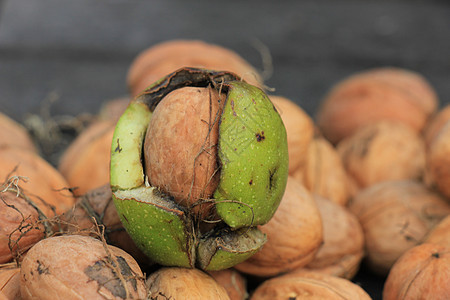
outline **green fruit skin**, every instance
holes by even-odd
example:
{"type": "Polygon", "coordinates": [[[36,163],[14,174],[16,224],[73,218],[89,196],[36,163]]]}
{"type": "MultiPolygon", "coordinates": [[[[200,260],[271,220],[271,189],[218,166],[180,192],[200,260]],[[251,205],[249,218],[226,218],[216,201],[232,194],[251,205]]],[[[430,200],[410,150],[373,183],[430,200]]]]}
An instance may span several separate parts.
{"type": "Polygon", "coordinates": [[[239,228],[264,224],[269,221],[277,209],[285,190],[288,174],[288,155],[286,131],[281,118],[270,100],[264,92],[258,88],[244,82],[237,81],[231,82],[219,127],[219,144],[218,153],[221,164],[221,169],[219,185],[214,194],[217,212],[224,222],[233,228],[239,228]]]}
{"type": "Polygon", "coordinates": [[[136,102],[131,102],[121,117],[116,125],[113,137],[111,149],[110,176],[110,184],[113,191],[120,189],[130,189],[144,185],[144,172],[142,162],[142,151],[143,143],[148,124],[152,114],[149,109],[144,103],[136,102]]]}
{"type": "Polygon", "coordinates": [[[160,264],[168,266],[176,266],[192,268],[195,263],[195,254],[191,252],[193,248],[193,241],[185,230],[190,227],[184,213],[180,210],[174,207],[169,207],[165,205],[158,205],[158,199],[153,198],[158,197],[153,194],[153,187],[141,187],[134,189],[130,194],[130,191],[116,191],[113,195],[113,199],[120,217],[122,223],[138,247],[153,261],[160,264]]]}
{"type": "Polygon", "coordinates": [[[111,159],[110,182],[113,193],[113,200],[123,225],[138,247],[150,258],[155,262],[170,266],[194,267],[195,258],[191,256],[192,242],[186,230],[188,226],[184,213],[180,210],[170,206],[154,193],[154,188],[145,185],[145,180],[142,162],[142,147],[146,130],[151,117],[151,113],[147,105],[139,102],[131,102],[117,123],[113,138],[111,150],[111,159]]]}

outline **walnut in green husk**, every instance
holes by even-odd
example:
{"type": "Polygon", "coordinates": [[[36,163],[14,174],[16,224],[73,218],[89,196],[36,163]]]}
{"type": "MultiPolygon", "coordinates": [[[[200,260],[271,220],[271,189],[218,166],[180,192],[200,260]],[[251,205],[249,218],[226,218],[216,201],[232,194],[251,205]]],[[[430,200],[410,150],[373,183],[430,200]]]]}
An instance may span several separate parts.
{"type": "Polygon", "coordinates": [[[282,198],[287,181],[288,161],[286,131],[277,111],[265,93],[260,89],[244,82],[232,73],[189,68],[183,68],[158,81],[130,103],[116,126],[111,149],[111,184],[114,200],[123,224],[138,246],[153,260],[163,265],[191,267],[213,270],[228,268],[256,253],[265,241],[265,236],[254,226],[267,223],[275,212],[282,198]]]}

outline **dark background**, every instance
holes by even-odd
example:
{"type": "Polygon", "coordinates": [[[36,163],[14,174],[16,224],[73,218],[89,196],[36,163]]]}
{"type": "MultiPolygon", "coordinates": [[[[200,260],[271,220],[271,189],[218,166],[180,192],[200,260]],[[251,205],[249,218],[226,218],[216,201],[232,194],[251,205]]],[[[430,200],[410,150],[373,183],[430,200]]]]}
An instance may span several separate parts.
{"type": "MultiPolygon", "coordinates": [[[[21,123],[29,114],[40,114],[43,104],[53,99],[50,109],[51,116],[67,115],[77,116],[84,112],[96,113],[103,102],[128,94],[125,79],[129,64],[139,52],[156,43],[176,38],[199,39],[224,46],[235,51],[261,71],[264,67],[260,50],[265,47],[271,52],[273,71],[266,84],[275,89],[274,93],[285,96],[295,101],[313,117],[326,92],[334,83],[355,72],[378,66],[395,66],[414,70],[425,76],[436,89],[442,105],[450,101],[450,1],[354,1],[350,0],[268,1],[257,0],[237,1],[214,1],[156,0],[152,1],[120,0],[0,0],[0,110],[21,123]]],[[[370,274],[364,268],[354,279],[376,299],[381,299],[383,279],[370,274]]]]}

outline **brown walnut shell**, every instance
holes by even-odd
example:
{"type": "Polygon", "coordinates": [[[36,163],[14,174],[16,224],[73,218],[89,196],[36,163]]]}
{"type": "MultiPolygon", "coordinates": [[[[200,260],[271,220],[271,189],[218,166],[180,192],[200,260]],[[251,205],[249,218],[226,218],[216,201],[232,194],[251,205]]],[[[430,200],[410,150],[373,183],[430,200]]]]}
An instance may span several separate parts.
{"type": "Polygon", "coordinates": [[[450,215],[448,215],[448,216],[441,220],[427,235],[423,242],[426,243],[431,243],[444,246],[450,249],[450,215]]]}
{"type": "Polygon", "coordinates": [[[337,146],[338,152],[341,156],[343,164],[348,173],[355,181],[359,187],[363,188],[382,181],[409,179],[418,179],[422,178],[425,168],[425,147],[422,138],[408,127],[403,124],[386,121],[374,123],[361,128],[352,135],[341,141],[337,146]]]}
{"type": "Polygon", "coordinates": [[[29,250],[21,265],[21,295],[23,300],[32,299],[123,299],[146,299],[146,289],[142,272],[137,263],[129,254],[118,248],[104,244],[100,240],[87,236],[71,235],[52,237],[42,240],[29,250]]]}
{"type": "Polygon", "coordinates": [[[68,182],[73,190],[75,195],[80,196],[93,189],[109,183],[110,154],[113,135],[115,127],[115,122],[107,119],[102,121],[97,121],[93,123],[78,135],[76,139],[70,144],[61,157],[58,167],[58,169],[68,182]]]}
{"type": "Polygon", "coordinates": [[[430,143],[426,156],[427,164],[427,185],[435,187],[450,201],[450,121],[448,121],[441,129],[430,143]]]}
{"type": "Polygon", "coordinates": [[[350,179],[345,169],[341,158],[334,146],[324,138],[320,136],[315,136],[309,145],[304,168],[297,170],[292,176],[302,182],[310,192],[324,197],[340,205],[346,205],[350,197],[351,192],[350,187],[350,179]]]}
{"type": "Polygon", "coordinates": [[[6,147],[0,147],[0,178],[6,180],[18,176],[23,179],[17,181],[21,191],[37,205],[47,217],[53,216],[55,213],[59,214],[70,208],[74,204],[75,200],[72,194],[68,189],[69,185],[63,177],[57,170],[41,157],[37,153],[15,147],[6,147]]]}
{"type": "Polygon", "coordinates": [[[438,111],[432,116],[424,130],[423,134],[426,146],[428,147],[444,125],[450,121],[450,104],[448,104],[438,111]]]}
{"type": "Polygon", "coordinates": [[[190,269],[184,268],[173,267],[169,268],[163,268],[153,273],[148,277],[147,282],[149,292],[148,297],[153,300],[179,299],[212,299],[223,300],[230,299],[225,288],[220,285],[210,276],[204,272],[198,269],[190,269]]]}
{"type": "Polygon", "coordinates": [[[262,283],[253,293],[250,300],[268,300],[307,299],[352,300],[371,300],[370,296],[359,286],[346,279],[334,276],[304,270],[299,272],[291,273],[269,279],[262,283]]]}
{"type": "MultiPolygon", "coordinates": [[[[187,207],[196,203],[200,200],[210,199],[219,182],[217,148],[219,131],[218,126],[225,94],[221,94],[215,89],[211,88],[183,87],[169,93],[156,107],[150,120],[144,142],[145,172],[151,185],[157,187],[167,194],[171,195],[177,202],[187,207]]],[[[210,206],[201,206],[194,206],[194,211],[207,210],[210,206]]]]}
{"type": "Polygon", "coordinates": [[[310,116],[298,105],[290,99],[276,95],[270,95],[270,99],[279,113],[286,128],[288,148],[289,158],[289,174],[293,174],[297,169],[303,169],[308,151],[308,147],[313,138],[314,130],[314,123],[310,116]]]}
{"type": "Polygon", "coordinates": [[[164,76],[183,67],[193,67],[214,70],[230,71],[238,75],[250,84],[262,87],[262,79],[260,74],[245,60],[232,50],[216,45],[197,40],[172,40],[157,44],[141,52],[134,60],[130,66],[127,77],[127,82],[129,90],[132,96],[140,94],[144,89],[164,76]]]}
{"type": "Polygon", "coordinates": [[[12,119],[6,115],[0,112],[0,126],[1,130],[0,137],[0,146],[4,146],[7,145],[12,146],[16,146],[30,151],[37,152],[36,147],[31,137],[26,129],[19,123],[12,119]]]}
{"type": "Polygon", "coordinates": [[[247,281],[245,277],[240,273],[236,270],[232,268],[228,268],[230,269],[226,269],[218,271],[208,271],[208,274],[220,285],[224,287],[227,293],[231,300],[243,300],[248,299],[247,285],[247,281]]]}
{"type": "Polygon", "coordinates": [[[0,299],[13,300],[20,299],[20,271],[19,267],[13,266],[6,267],[0,268],[0,299]]]}
{"type": "Polygon", "coordinates": [[[383,300],[408,299],[429,299],[442,300],[449,299],[450,295],[450,286],[449,282],[450,274],[450,253],[449,248],[439,245],[426,243],[417,246],[409,250],[400,257],[393,266],[385,282],[383,293],[383,300]]]}
{"type": "Polygon", "coordinates": [[[39,241],[44,235],[44,229],[42,224],[38,222],[39,216],[38,211],[23,198],[12,192],[2,192],[0,195],[0,263],[5,263],[22,254],[28,250],[33,245],[39,241]]]}
{"type": "Polygon", "coordinates": [[[315,257],[306,267],[314,271],[345,278],[350,280],[354,276],[359,269],[360,263],[364,255],[364,234],[361,226],[357,218],[346,208],[318,195],[313,195],[319,209],[322,218],[323,226],[323,243],[320,247],[315,257]]]}
{"type": "Polygon", "coordinates": [[[430,84],[422,75],[413,71],[398,68],[382,67],[363,71],[348,77],[335,85],[322,102],[317,115],[317,124],[327,139],[336,144],[342,139],[352,134],[359,128],[365,125],[382,120],[388,120],[400,122],[408,126],[417,133],[421,132],[433,112],[437,109],[438,101],[434,88],[430,84]]]}
{"type": "Polygon", "coordinates": [[[379,183],[361,191],[350,204],[349,208],[358,218],[363,228],[365,239],[366,261],[371,269],[379,274],[386,275],[396,260],[406,251],[422,242],[429,231],[439,222],[450,213],[450,205],[438,194],[430,190],[422,182],[407,180],[405,181],[390,181],[379,183]]]}
{"type": "Polygon", "coordinates": [[[313,260],[323,240],[322,220],[316,203],[308,191],[299,183],[291,177],[289,177],[284,195],[279,206],[272,219],[266,224],[258,227],[261,231],[267,235],[267,242],[261,250],[247,260],[235,266],[238,271],[256,276],[265,277],[273,276],[303,267],[313,260]]]}

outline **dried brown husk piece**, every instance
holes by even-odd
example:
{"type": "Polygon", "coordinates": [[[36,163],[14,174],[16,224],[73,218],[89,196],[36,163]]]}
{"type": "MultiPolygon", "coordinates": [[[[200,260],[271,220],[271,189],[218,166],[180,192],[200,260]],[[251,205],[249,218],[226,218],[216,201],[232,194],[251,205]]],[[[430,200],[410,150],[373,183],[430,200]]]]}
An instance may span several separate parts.
{"type": "Polygon", "coordinates": [[[289,176],[285,193],[279,207],[271,220],[266,224],[258,227],[261,231],[267,235],[267,242],[261,250],[247,260],[235,266],[236,269],[244,273],[262,277],[268,277],[273,276],[303,267],[313,260],[323,240],[322,218],[316,204],[311,194],[299,183],[289,176]]]}
{"type": "Polygon", "coordinates": [[[262,283],[253,293],[250,300],[266,300],[306,299],[353,300],[370,300],[371,298],[360,286],[346,279],[338,277],[305,270],[300,272],[290,273],[269,279],[262,283]]]}
{"type": "Polygon", "coordinates": [[[408,126],[418,134],[422,131],[431,115],[435,112],[438,106],[438,100],[433,87],[421,74],[410,70],[390,67],[381,67],[362,71],[346,78],[334,85],[322,102],[317,115],[317,124],[327,139],[336,144],[341,140],[357,131],[362,126],[383,120],[397,121],[408,126]]]}
{"type": "Polygon", "coordinates": [[[450,295],[450,287],[449,283],[450,273],[450,249],[441,245],[428,243],[424,243],[409,250],[400,257],[392,267],[384,285],[383,296],[383,300],[408,299],[449,299],[450,295]]]}
{"type": "Polygon", "coordinates": [[[425,147],[422,138],[408,127],[403,124],[387,121],[381,121],[361,128],[352,135],[343,140],[337,145],[337,149],[347,172],[354,180],[361,189],[382,181],[410,179],[421,179],[424,173],[425,167],[425,147]]]}
{"type": "Polygon", "coordinates": [[[344,206],[347,204],[351,194],[350,179],[345,169],[341,158],[334,146],[322,136],[316,135],[309,144],[305,164],[303,168],[299,168],[292,176],[304,184],[307,189],[312,193],[322,196],[334,202],[344,206]]]}
{"type": "Polygon", "coordinates": [[[219,284],[209,275],[198,269],[190,269],[184,268],[173,267],[169,268],[163,268],[151,274],[147,279],[147,285],[149,292],[148,297],[155,300],[178,299],[212,299],[223,300],[230,299],[225,288],[219,284]]]}
{"type": "Polygon", "coordinates": [[[88,236],[74,235],[65,235],[63,236],[52,237],[42,240],[30,249],[22,262],[20,274],[21,278],[21,295],[23,300],[30,299],[138,299],[145,299],[147,295],[143,275],[137,262],[127,253],[116,247],[108,245],[100,240],[88,236]]]}
{"type": "Polygon", "coordinates": [[[320,247],[315,257],[305,268],[318,272],[348,279],[352,279],[358,270],[364,254],[364,236],[362,228],[357,218],[346,208],[318,195],[313,195],[319,209],[322,218],[323,226],[323,243],[320,247]]]}
{"type": "Polygon", "coordinates": [[[271,100],[281,117],[286,129],[288,146],[289,160],[289,174],[294,174],[296,170],[303,169],[307,159],[308,147],[313,138],[314,132],[314,123],[311,117],[297,104],[291,100],[285,97],[277,95],[269,95],[271,100]]]}
{"type": "Polygon", "coordinates": [[[403,181],[390,181],[379,183],[361,191],[350,204],[349,208],[358,218],[363,229],[365,238],[366,261],[370,269],[385,276],[396,260],[406,251],[422,242],[426,235],[433,227],[450,213],[450,205],[438,194],[430,190],[421,182],[409,180],[403,181]]]}

